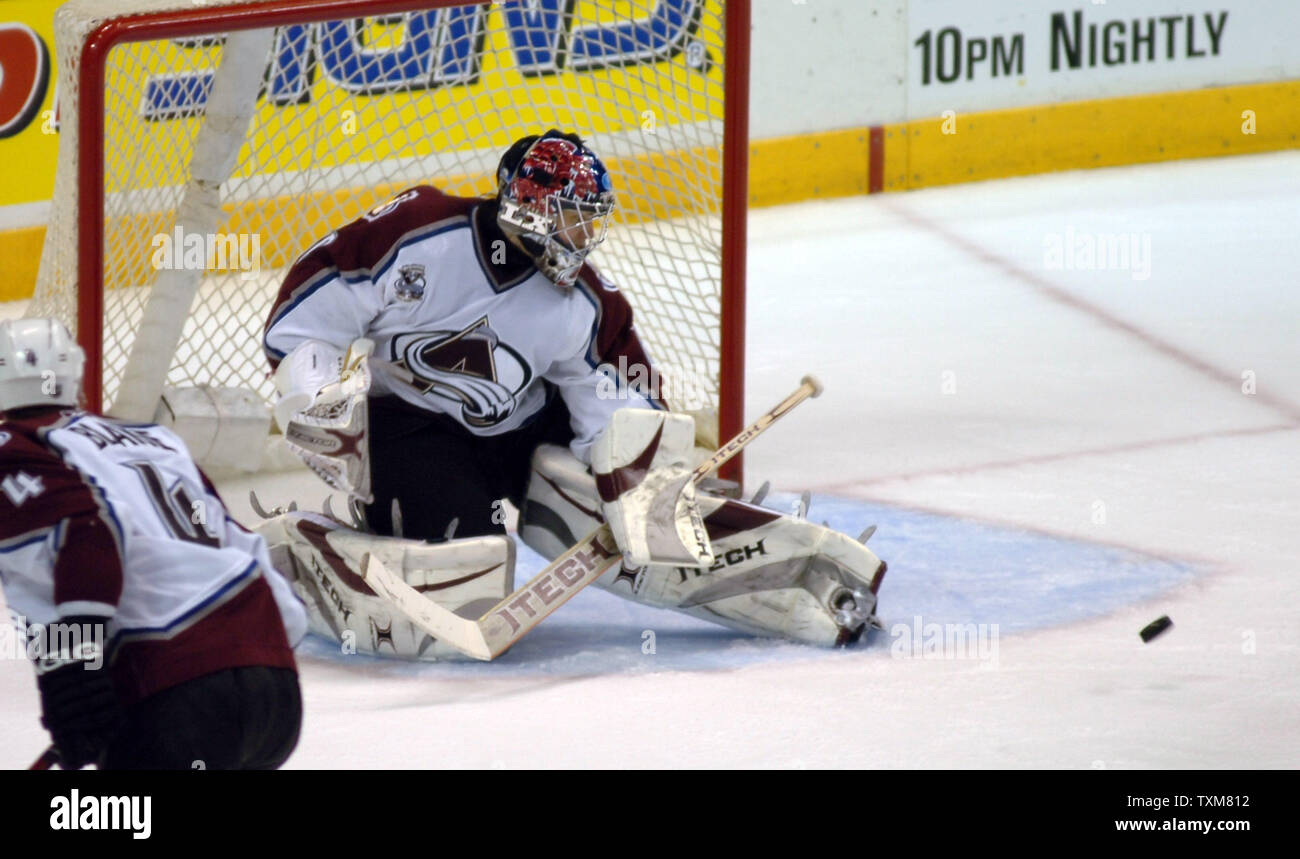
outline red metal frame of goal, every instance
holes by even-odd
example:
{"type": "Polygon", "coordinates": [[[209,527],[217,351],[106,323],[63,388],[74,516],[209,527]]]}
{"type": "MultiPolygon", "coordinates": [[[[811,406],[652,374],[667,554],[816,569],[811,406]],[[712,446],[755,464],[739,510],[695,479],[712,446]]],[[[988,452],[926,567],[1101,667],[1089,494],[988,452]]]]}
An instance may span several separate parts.
{"type": "MultiPolygon", "coordinates": [[[[269,0],[263,3],[223,8],[190,7],[186,9],[108,20],[91,33],[83,46],[79,74],[79,201],[104,199],[103,132],[105,68],[109,51],[120,43],[197,36],[210,33],[392,14],[464,4],[462,0],[269,0]]],[[[750,0],[723,0],[726,13],[724,83],[725,90],[723,159],[721,353],[719,433],[724,441],[744,427],[745,295],[750,13],[750,0]]],[[[87,355],[85,391],[89,408],[98,411],[102,408],[103,336],[103,205],[80,205],[78,263],[78,338],[87,355]]],[[[738,480],[744,472],[740,454],[723,468],[723,475],[738,480]]]]}

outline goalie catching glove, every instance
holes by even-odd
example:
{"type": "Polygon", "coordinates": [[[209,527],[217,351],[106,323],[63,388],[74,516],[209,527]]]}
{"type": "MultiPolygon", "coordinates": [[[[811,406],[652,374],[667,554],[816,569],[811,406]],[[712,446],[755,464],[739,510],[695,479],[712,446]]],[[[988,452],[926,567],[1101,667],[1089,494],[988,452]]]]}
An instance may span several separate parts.
{"type": "Polygon", "coordinates": [[[287,356],[276,371],[275,383],[282,396],[275,406],[275,420],[283,431],[286,444],[328,485],[366,503],[371,502],[368,448],[368,394],[371,382],[368,360],[374,349],[373,341],[363,338],[355,341],[345,354],[329,344],[319,341],[307,341],[287,356]]]}
{"type": "Polygon", "coordinates": [[[714,563],[714,556],[699,508],[691,464],[695,435],[694,419],[687,415],[633,408],[618,410],[592,448],[591,460],[605,520],[629,565],[666,564],[706,568],[714,563]]]}

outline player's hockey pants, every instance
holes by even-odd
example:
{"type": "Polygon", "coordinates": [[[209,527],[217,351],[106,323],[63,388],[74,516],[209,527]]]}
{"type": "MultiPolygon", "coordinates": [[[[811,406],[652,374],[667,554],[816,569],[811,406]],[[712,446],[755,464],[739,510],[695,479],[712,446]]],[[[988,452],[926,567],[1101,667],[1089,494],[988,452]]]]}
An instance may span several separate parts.
{"type": "Polygon", "coordinates": [[[302,707],[297,672],[287,668],[242,667],[228,669],[189,680],[140,701],[128,708],[126,725],[110,746],[100,764],[100,769],[276,769],[285,762],[297,744],[302,719],[302,707]]]}
{"type": "Polygon", "coordinates": [[[392,535],[392,500],[398,498],[402,521],[402,536],[412,539],[442,540],[452,519],[460,520],[454,536],[466,537],[505,533],[502,499],[508,499],[518,507],[526,493],[533,452],[540,443],[567,444],[573,437],[568,410],[557,394],[529,425],[497,436],[473,436],[451,418],[420,410],[394,397],[380,397],[370,400],[370,445],[372,486],[375,502],[367,508],[367,523],[377,534],[392,535]]]}

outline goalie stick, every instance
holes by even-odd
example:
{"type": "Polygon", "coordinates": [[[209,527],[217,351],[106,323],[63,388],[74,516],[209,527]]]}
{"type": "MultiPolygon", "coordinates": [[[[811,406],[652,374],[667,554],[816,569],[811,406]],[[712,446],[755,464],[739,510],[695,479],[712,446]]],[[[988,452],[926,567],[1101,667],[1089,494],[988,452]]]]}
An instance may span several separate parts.
{"type": "MultiPolygon", "coordinates": [[[[608,525],[602,525],[569,549],[525,585],[509,595],[477,619],[463,617],[428,600],[385,567],[380,559],[368,554],[363,564],[365,582],[378,594],[390,600],[412,622],[435,638],[472,657],[486,662],[498,656],[576,594],[622,560],[608,525]]],[[[808,398],[819,396],[823,388],[815,378],[805,375],[796,391],[740,432],[694,470],[689,477],[695,484],[733,457],[781,417],[808,398]]]]}

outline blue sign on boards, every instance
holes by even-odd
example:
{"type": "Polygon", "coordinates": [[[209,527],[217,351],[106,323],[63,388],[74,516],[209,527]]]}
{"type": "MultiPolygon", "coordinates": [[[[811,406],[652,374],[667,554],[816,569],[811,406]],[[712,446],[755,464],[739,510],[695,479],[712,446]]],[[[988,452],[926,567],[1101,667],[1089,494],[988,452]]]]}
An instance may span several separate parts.
{"type": "MultiPolygon", "coordinates": [[[[473,83],[479,76],[489,11],[482,4],[409,13],[404,19],[405,33],[400,45],[382,50],[369,49],[363,41],[364,23],[355,19],[279,28],[267,78],[266,98],[276,106],[308,102],[317,67],[330,82],[352,93],[368,95],[473,83]]],[[[703,0],[659,0],[647,18],[615,24],[581,26],[570,31],[572,0],[508,0],[501,5],[511,52],[517,69],[526,76],[668,60],[687,49],[700,22],[703,0]]],[[[142,112],[146,119],[165,119],[201,113],[212,88],[213,70],[155,76],[147,82],[142,112]]]]}

